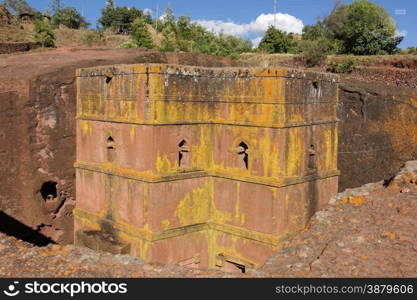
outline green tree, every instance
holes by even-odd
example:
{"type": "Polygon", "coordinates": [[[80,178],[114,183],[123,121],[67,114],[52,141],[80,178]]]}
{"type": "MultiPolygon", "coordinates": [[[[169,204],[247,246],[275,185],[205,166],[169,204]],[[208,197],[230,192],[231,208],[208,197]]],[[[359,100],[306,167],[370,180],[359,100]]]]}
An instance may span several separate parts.
{"type": "Polygon", "coordinates": [[[53,14],[52,19],[52,24],[55,26],[63,25],[67,27],[72,29],[87,28],[89,24],[81,14],[73,7],[66,7],[60,9],[53,14]]]}
{"type": "Polygon", "coordinates": [[[174,31],[172,30],[168,27],[167,27],[162,31],[163,37],[161,41],[161,44],[159,48],[160,51],[168,52],[172,52],[176,51],[178,47],[177,43],[177,39],[174,31]]]}
{"type": "Polygon", "coordinates": [[[260,51],[270,53],[287,53],[292,46],[292,38],[287,34],[280,30],[275,28],[274,26],[270,26],[266,32],[259,45],[258,48],[260,51]]]}
{"type": "Polygon", "coordinates": [[[131,35],[133,40],[137,47],[148,48],[153,48],[154,44],[151,36],[147,28],[147,25],[145,21],[141,18],[136,18],[138,19],[135,19],[131,27],[131,35]]]}
{"type": "MultiPolygon", "coordinates": [[[[315,25],[308,25],[304,26],[303,30],[302,39],[304,41],[318,41],[322,44],[325,45],[329,55],[331,53],[335,54],[341,52],[342,46],[342,42],[333,38],[333,37],[327,28],[324,22],[319,20],[315,25]]],[[[301,43],[298,48],[298,52],[303,52],[303,47],[309,43],[301,43]]]]}
{"type": "Polygon", "coordinates": [[[330,48],[329,41],[325,38],[320,38],[316,40],[302,40],[299,47],[301,51],[306,66],[310,67],[317,66],[322,64],[326,61],[328,52],[330,48]]]}
{"type": "MultiPolygon", "coordinates": [[[[181,16],[177,19],[173,13],[171,6],[168,5],[162,19],[149,20],[143,17],[131,24],[131,34],[135,44],[141,47],[153,47],[150,33],[145,29],[146,24],[154,24],[158,32],[162,33],[162,38],[158,48],[161,51],[173,52],[177,51],[201,53],[213,55],[227,56],[233,58],[237,58],[241,52],[252,52],[252,47],[251,42],[237,37],[223,34],[218,35],[210,32],[199,24],[192,22],[190,17],[185,16],[181,16]]],[[[107,12],[103,14],[101,22],[110,28],[112,17],[103,18],[110,15],[116,11],[108,4],[106,8],[107,12]]],[[[132,43],[124,45],[124,47],[130,47],[135,46],[132,43]]]]}
{"type": "Polygon", "coordinates": [[[396,52],[398,44],[402,41],[403,37],[396,36],[396,26],[393,20],[383,7],[377,5],[367,0],[361,0],[348,5],[342,5],[336,8],[332,13],[325,21],[328,27],[335,39],[342,41],[343,45],[343,52],[359,55],[388,54],[396,52]]]}
{"type": "Polygon", "coordinates": [[[396,26],[393,20],[383,7],[379,6],[372,2],[367,0],[361,0],[348,4],[343,4],[339,3],[325,19],[312,26],[306,26],[303,31],[303,39],[309,40],[328,39],[332,45],[332,52],[337,52],[343,54],[368,55],[383,54],[391,54],[398,51],[397,47],[404,37],[396,36],[396,26]]]}
{"type": "Polygon", "coordinates": [[[323,22],[319,20],[316,24],[312,25],[307,25],[303,27],[302,38],[306,40],[316,40],[323,37],[327,37],[328,33],[325,25],[323,22]]]}
{"type": "Polygon", "coordinates": [[[53,30],[46,19],[35,23],[34,32],[35,30],[35,40],[40,43],[41,43],[43,47],[54,47],[55,45],[55,38],[53,30]]]}
{"type": "Polygon", "coordinates": [[[190,18],[185,16],[180,16],[176,22],[176,29],[179,39],[183,39],[188,40],[192,38],[192,23],[190,18]]]}
{"type": "Polygon", "coordinates": [[[143,18],[145,22],[145,23],[149,24],[153,24],[153,21],[152,16],[150,11],[143,11],[143,18]]]}
{"type": "Polygon", "coordinates": [[[107,0],[106,5],[108,8],[114,8],[114,1],[112,0],[107,0]]]}
{"type": "Polygon", "coordinates": [[[163,18],[165,25],[172,26],[170,27],[175,27],[176,23],[176,21],[172,6],[169,3],[165,10],[163,17],[163,18]]]}
{"type": "MultiPolygon", "coordinates": [[[[130,32],[132,24],[136,18],[144,18],[143,11],[138,9],[134,7],[130,8],[126,7],[114,7],[113,1],[108,1],[106,7],[102,11],[102,15],[97,22],[102,25],[104,29],[110,29],[117,33],[126,34],[130,32]]],[[[148,17],[144,19],[152,23],[148,17]]]]}

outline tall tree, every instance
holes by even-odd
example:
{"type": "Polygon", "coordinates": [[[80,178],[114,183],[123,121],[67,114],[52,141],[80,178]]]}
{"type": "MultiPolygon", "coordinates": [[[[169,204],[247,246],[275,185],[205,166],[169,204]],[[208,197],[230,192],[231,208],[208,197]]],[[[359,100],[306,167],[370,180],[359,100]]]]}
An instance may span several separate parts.
{"type": "Polygon", "coordinates": [[[104,29],[111,29],[117,33],[122,33],[127,34],[130,32],[133,21],[137,18],[143,18],[143,11],[138,9],[134,7],[130,8],[126,7],[115,7],[111,1],[102,11],[102,15],[98,21],[102,25],[104,29]]]}
{"type": "Polygon", "coordinates": [[[55,13],[52,17],[52,24],[55,26],[63,25],[69,28],[74,29],[84,28],[88,27],[89,24],[81,14],[73,7],[64,7],[66,8],[62,8],[55,13]]]}
{"type": "Polygon", "coordinates": [[[147,25],[145,21],[141,18],[136,18],[132,24],[131,29],[131,35],[133,40],[137,47],[146,48],[151,48],[154,46],[152,38],[147,28],[147,25]]]}
{"type": "Polygon", "coordinates": [[[303,31],[304,33],[303,39],[312,40],[317,40],[325,38],[330,40],[339,53],[346,54],[364,55],[387,54],[392,54],[399,50],[397,47],[404,37],[396,35],[396,24],[384,8],[368,0],[361,0],[348,4],[343,4],[339,2],[328,16],[322,21],[317,22],[315,26],[306,26],[303,31]]]}
{"type": "Polygon", "coordinates": [[[55,38],[53,30],[49,24],[50,23],[46,20],[40,20],[35,23],[34,31],[35,33],[35,40],[39,43],[41,43],[43,47],[54,47],[55,45],[55,38]]]}
{"type": "Polygon", "coordinates": [[[282,31],[278,29],[271,25],[267,30],[258,47],[259,50],[264,52],[271,53],[287,53],[292,45],[292,37],[282,31]]]}
{"type": "Polygon", "coordinates": [[[161,41],[161,44],[159,48],[160,51],[169,52],[173,52],[177,50],[178,46],[177,44],[178,44],[176,35],[174,31],[171,27],[165,27],[162,32],[163,37],[161,41]]]}
{"type": "Polygon", "coordinates": [[[342,5],[335,9],[329,17],[325,21],[335,39],[343,41],[343,52],[360,55],[395,53],[397,46],[403,38],[396,35],[396,26],[393,20],[383,7],[379,6],[374,3],[367,0],[361,0],[348,5],[342,5]]]}
{"type": "Polygon", "coordinates": [[[106,5],[106,7],[110,8],[114,8],[114,1],[112,0],[107,0],[106,5]]]}
{"type": "Polygon", "coordinates": [[[165,10],[163,17],[165,24],[172,26],[175,26],[176,21],[175,18],[174,14],[173,9],[170,3],[169,2],[165,10]]]}

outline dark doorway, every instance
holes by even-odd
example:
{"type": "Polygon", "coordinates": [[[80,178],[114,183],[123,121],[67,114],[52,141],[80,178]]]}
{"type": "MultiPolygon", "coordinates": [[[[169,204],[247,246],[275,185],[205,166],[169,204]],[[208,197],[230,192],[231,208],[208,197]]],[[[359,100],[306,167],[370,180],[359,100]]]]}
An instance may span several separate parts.
{"type": "Polygon", "coordinates": [[[56,185],[57,187],[57,182],[52,181],[48,181],[44,183],[43,183],[41,187],[40,191],[42,198],[46,201],[51,200],[55,200],[53,199],[57,198],[57,190],[56,185]]]}

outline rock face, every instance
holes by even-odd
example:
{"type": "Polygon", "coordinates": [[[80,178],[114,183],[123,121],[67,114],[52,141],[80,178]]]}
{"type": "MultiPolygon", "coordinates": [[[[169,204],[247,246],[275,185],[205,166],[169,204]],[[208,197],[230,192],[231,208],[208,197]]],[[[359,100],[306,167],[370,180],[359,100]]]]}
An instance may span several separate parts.
{"type": "Polygon", "coordinates": [[[184,54],[162,54],[157,52],[131,49],[124,50],[58,50],[42,53],[13,56],[0,60],[0,157],[2,164],[0,171],[0,208],[5,214],[30,227],[34,232],[33,237],[27,236],[28,240],[38,240],[35,236],[40,233],[59,243],[73,243],[73,222],[72,211],[75,199],[75,171],[73,167],[75,160],[75,115],[76,99],[75,72],[76,68],[111,64],[147,62],[167,63],[174,60],[180,63],[197,63],[209,66],[225,66],[234,64],[230,60],[202,55],[184,54]]]}
{"type": "Polygon", "coordinates": [[[339,150],[338,165],[341,172],[339,190],[342,191],[347,188],[357,187],[367,183],[387,179],[393,176],[405,161],[417,159],[417,93],[415,89],[385,86],[374,82],[352,81],[342,80],[340,87],[340,100],[339,117],[340,121],[339,132],[339,150]]]}
{"type": "Polygon", "coordinates": [[[417,198],[417,161],[409,161],[390,183],[382,181],[365,185],[361,187],[347,190],[337,195],[325,209],[317,213],[308,227],[298,236],[287,243],[282,249],[269,259],[265,265],[252,275],[274,277],[417,277],[417,212],[416,208],[417,198]]]}
{"type": "Polygon", "coordinates": [[[337,132],[338,76],[331,74],[284,69],[207,68],[161,64],[134,64],[81,69],[77,71],[77,160],[76,165],[77,205],[74,211],[76,236],[76,244],[117,253],[129,253],[148,261],[163,263],[177,263],[201,268],[246,270],[260,266],[279,246],[286,236],[304,228],[311,216],[326,204],[337,191],[338,178],[337,159],[337,132]]]}

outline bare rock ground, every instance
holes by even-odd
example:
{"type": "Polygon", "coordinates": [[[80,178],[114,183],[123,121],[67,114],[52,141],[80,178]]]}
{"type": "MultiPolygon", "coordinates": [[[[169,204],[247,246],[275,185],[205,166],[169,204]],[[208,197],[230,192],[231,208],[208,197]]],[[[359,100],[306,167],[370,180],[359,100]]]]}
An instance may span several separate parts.
{"type": "Polygon", "coordinates": [[[276,277],[417,277],[417,161],[412,161],[407,163],[397,176],[390,180],[366,185],[356,189],[349,189],[342,193],[337,195],[325,209],[315,214],[308,227],[300,234],[290,241],[259,270],[259,274],[276,277]]]}
{"type": "Polygon", "coordinates": [[[88,249],[69,246],[50,245],[46,247],[37,247],[0,233],[0,277],[7,277],[181,277],[233,277],[237,276],[254,277],[417,277],[417,161],[410,161],[393,179],[370,184],[338,194],[324,210],[317,212],[306,229],[284,244],[282,248],[277,254],[270,258],[262,268],[243,274],[226,274],[216,271],[186,269],[171,265],[150,264],[136,258],[96,252],[88,249]]]}
{"type": "Polygon", "coordinates": [[[89,277],[107,278],[118,277],[146,278],[165,277],[215,277],[226,276],[221,272],[202,270],[181,268],[177,266],[146,263],[140,259],[125,255],[113,255],[106,253],[101,253],[85,248],[78,248],[71,246],[49,245],[45,247],[37,247],[3,234],[0,234],[0,277],[34,277],[57,278],[62,277],[69,278],[80,277],[84,278],[89,277]]]}

